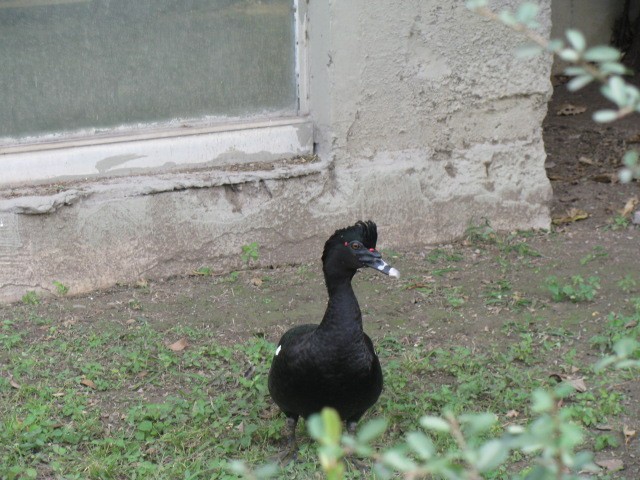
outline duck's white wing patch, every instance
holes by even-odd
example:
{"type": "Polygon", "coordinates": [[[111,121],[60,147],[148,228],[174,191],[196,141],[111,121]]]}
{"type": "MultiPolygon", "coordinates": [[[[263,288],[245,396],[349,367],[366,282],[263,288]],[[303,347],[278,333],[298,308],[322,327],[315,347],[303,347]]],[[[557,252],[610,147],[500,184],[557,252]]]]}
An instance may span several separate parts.
{"type": "Polygon", "coordinates": [[[275,352],[275,356],[276,356],[280,353],[282,346],[280,345],[279,344],[275,352]]]}

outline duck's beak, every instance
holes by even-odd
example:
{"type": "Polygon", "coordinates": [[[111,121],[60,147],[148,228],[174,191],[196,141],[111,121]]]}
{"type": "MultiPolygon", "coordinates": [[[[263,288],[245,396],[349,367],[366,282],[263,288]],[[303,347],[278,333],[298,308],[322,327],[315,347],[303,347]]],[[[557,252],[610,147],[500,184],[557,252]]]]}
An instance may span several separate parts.
{"type": "Polygon", "coordinates": [[[376,249],[372,249],[364,252],[358,255],[360,261],[366,266],[377,270],[384,274],[388,275],[395,278],[400,278],[400,272],[396,269],[392,267],[383,260],[380,253],[376,249]]]}

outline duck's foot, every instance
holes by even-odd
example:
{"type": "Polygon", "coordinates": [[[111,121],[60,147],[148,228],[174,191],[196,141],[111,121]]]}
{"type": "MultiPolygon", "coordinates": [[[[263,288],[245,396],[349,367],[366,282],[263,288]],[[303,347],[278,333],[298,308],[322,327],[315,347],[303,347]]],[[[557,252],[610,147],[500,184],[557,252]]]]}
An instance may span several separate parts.
{"type": "Polygon", "coordinates": [[[297,460],[298,450],[297,444],[294,443],[278,453],[274,459],[279,465],[283,467],[287,465],[293,461],[297,460]]]}
{"type": "Polygon", "coordinates": [[[354,469],[359,471],[363,474],[368,474],[371,470],[371,466],[366,462],[352,455],[350,455],[344,458],[348,463],[352,465],[354,469]]]}
{"type": "Polygon", "coordinates": [[[282,467],[297,459],[298,448],[295,436],[295,432],[298,419],[293,417],[287,417],[286,422],[286,444],[285,449],[278,454],[274,460],[278,462],[282,467]]]}
{"type": "MultiPolygon", "coordinates": [[[[364,474],[370,473],[371,467],[369,464],[351,454],[346,457],[345,460],[350,463],[353,467],[359,471],[364,474]]],[[[347,429],[347,433],[351,436],[355,437],[356,433],[357,421],[348,421],[346,425],[347,429]]]]}

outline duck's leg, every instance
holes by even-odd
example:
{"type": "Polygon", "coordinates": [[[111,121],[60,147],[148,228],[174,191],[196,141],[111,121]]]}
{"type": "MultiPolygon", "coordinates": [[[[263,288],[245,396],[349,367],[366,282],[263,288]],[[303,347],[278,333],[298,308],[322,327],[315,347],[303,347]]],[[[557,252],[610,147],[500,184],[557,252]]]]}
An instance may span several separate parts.
{"type": "MultiPolygon", "coordinates": [[[[364,473],[369,472],[369,467],[366,463],[361,460],[357,458],[352,454],[347,457],[349,462],[358,470],[364,473]]],[[[357,421],[346,421],[347,432],[349,435],[355,437],[356,433],[357,421]]]]}
{"type": "Polygon", "coordinates": [[[286,465],[297,457],[298,450],[295,433],[298,420],[298,416],[287,416],[286,419],[285,429],[286,433],[286,442],[285,449],[279,453],[278,458],[279,462],[283,465],[286,465]]]}
{"type": "Polygon", "coordinates": [[[356,433],[357,421],[347,421],[347,433],[352,436],[355,436],[356,433]]]}

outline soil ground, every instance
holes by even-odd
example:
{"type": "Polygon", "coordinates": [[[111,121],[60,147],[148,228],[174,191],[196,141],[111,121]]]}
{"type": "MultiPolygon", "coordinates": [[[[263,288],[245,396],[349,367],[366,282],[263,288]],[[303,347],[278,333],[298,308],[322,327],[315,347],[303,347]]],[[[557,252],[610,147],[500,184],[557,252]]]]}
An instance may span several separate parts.
{"type": "MultiPolygon", "coordinates": [[[[501,341],[508,347],[518,337],[503,326],[530,318],[524,329],[543,336],[554,330],[562,331],[567,344],[560,352],[575,351],[575,362],[588,368],[602,355],[589,341],[604,330],[609,312],[629,311],[629,298],[640,295],[638,286],[623,291],[618,283],[628,275],[640,285],[640,228],[615,218],[628,199],[638,194],[638,183],[623,185],[611,182],[623,153],[640,133],[638,119],[601,126],[591,121],[591,114],[601,103],[595,88],[571,95],[558,85],[544,127],[548,174],[554,189],[552,216],[564,216],[572,207],[587,212],[588,218],[556,226],[551,233],[536,233],[516,237],[516,254],[508,256],[484,229],[481,235],[452,244],[432,246],[412,251],[383,252],[389,262],[403,273],[400,282],[366,270],[353,281],[365,318],[365,328],[375,340],[390,333],[405,342],[421,342],[431,348],[463,345],[480,351],[501,341]],[[566,280],[574,275],[599,277],[601,286],[593,302],[553,302],[544,282],[550,274],[566,280]],[[488,291],[495,291],[507,280],[511,288],[504,301],[488,302],[488,291]],[[565,103],[588,107],[585,112],[573,115],[557,115],[565,103]],[[439,255],[457,256],[456,261],[430,262],[439,255]],[[523,306],[526,312],[515,308],[516,302],[523,306]],[[534,249],[542,256],[528,255],[534,249]]],[[[36,306],[39,314],[54,317],[61,324],[96,320],[121,323],[124,327],[141,307],[147,320],[159,324],[204,325],[217,332],[218,341],[231,344],[259,334],[275,343],[284,330],[295,324],[319,321],[324,309],[326,297],[319,260],[310,264],[240,272],[235,278],[188,275],[161,281],[145,281],[83,296],[48,299],[36,306]]],[[[611,425],[612,432],[620,437],[623,424],[640,431],[640,384],[629,381],[611,387],[625,394],[625,413],[611,425]]],[[[626,467],[613,478],[640,479],[640,450],[637,436],[621,446],[600,451],[597,457],[621,459],[626,467]]],[[[12,316],[25,305],[0,306],[0,318],[12,316]]],[[[547,358],[549,373],[563,366],[564,357],[547,358]]],[[[428,379],[438,385],[448,379],[428,379]]]]}

